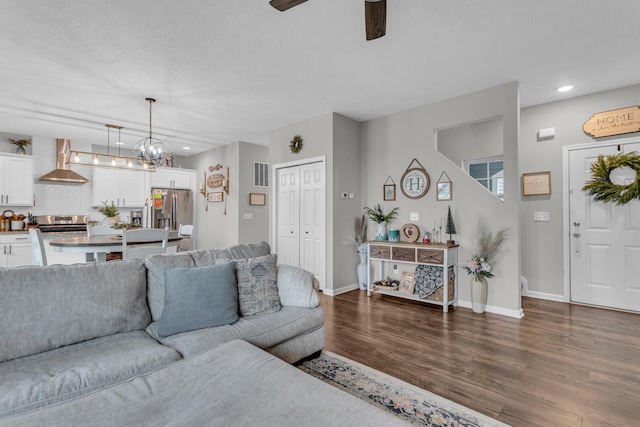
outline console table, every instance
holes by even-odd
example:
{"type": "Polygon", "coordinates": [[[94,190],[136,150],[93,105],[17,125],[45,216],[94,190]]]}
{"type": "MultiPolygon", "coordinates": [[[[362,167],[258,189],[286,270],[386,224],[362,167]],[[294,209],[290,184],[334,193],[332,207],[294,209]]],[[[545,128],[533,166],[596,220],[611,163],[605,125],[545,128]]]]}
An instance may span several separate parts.
{"type": "Polygon", "coordinates": [[[457,272],[458,254],[458,245],[409,243],[382,241],[369,241],[368,246],[367,296],[370,296],[372,292],[424,302],[441,305],[443,306],[443,312],[447,312],[449,305],[457,305],[457,298],[458,276],[457,272]],[[384,263],[421,265],[432,266],[442,268],[443,286],[431,295],[439,294],[433,297],[421,298],[415,294],[410,294],[395,290],[374,290],[371,275],[371,264],[378,261],[378,274],[379,280],[383,279],[384,263]],[[448,273],[451,267],[453,271],[453,277],[448,273]]]}

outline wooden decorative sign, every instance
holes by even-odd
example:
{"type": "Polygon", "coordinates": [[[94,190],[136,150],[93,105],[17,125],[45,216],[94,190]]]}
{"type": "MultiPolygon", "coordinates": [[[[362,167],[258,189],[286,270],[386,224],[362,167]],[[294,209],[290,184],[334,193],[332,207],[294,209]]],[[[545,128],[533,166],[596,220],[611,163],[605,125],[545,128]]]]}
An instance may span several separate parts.
{"type": "Polygon", "coordinates": [[[208,187],[213,188],[215,188],[223,186],[224,180],[224,175],[220,174],[213,174],[208,177],[207,183],[208,187]]]}
{"type": "Polygon", "coordinates": [[[638,132],[640,132],[640,106],[632,106],[626,108],[602,112],[593,114],[583,125],[584,132],[596,138],[638,132]]]}

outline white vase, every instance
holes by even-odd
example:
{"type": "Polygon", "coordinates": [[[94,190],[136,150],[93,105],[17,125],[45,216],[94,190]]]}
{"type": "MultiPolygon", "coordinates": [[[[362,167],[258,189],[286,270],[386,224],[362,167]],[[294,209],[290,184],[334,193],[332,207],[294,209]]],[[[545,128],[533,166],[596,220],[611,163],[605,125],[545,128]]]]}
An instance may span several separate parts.
{"type": "Polygon", "coordinates": [[[488,285],[485,277],[477,277],[473,276],[471,280],[471,295],[472,309],[474,313],[484,313],[486,308],[488,289],[488,285]]]}
{"type": "Polygon", "coordinates": [[[359,288],[361,290],[367,290],[367,253],[359,253],[360,262],[357,266],[357,273],[359,288]]]}
{"type": "Polygon", "coordinates": [[[385,221],[378,223],[378,227],[376,233],[376,240],[379,241],[387,241],[388,239],[388,235],[386,225],[387,227],[387,223],[388,222],[385,221]]]}
{"type": "Polygon", "coordinates": [[[112,226],[116,224],[119,220],[118,216],[114,216],[116,217],[105,217],[105,218],[102,223],[104,225],[112,226]]]}

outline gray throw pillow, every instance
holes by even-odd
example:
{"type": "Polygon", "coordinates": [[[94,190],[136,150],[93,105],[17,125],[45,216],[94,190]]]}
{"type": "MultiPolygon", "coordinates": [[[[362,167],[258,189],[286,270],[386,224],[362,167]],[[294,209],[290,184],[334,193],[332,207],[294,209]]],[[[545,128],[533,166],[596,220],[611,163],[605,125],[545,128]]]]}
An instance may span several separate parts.
{"type": "Polygon", "coordinates": [[[281,304],[277,284],[277,278],[276,255],[272,254],[259,257],[235,260],[238,279],[239,309],[242,316],[252,315],[260,313],[275,312],[281,310],[281,304]]]}
{"type": "Polygon", "coordinates": [[[234,261],[211,266],[186,268],[176,267],[166,267],[165,272],[165,298],[164,309],[161,317],[158,321],[158,336],[164,337],[183,332],[210,327],[232,324],[238,320],[237,301],[237,286],[234,261]]]}

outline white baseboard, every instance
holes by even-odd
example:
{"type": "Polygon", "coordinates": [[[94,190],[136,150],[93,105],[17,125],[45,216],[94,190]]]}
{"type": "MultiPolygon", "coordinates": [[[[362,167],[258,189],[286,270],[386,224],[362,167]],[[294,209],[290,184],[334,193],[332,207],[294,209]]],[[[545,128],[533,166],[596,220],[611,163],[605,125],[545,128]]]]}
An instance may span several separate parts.
{"type": "MultiPolygon", "coordinates": [[[[487,304],[485,311],[490,313],[502,315],[515,318],[520,318],[524,317],[524,311],[521,309],[517,310],[507,309],[500,307],[492,306],[487,304]]],[[[472,305],[470,301],[458,300],[458,306],[460,307],[472,309],[472,305]]]]}
{"type": "Polygon", "coordinates": [[[359,285],[357,284],[351,284],[353,285],[348,285],[344,287],[342,287],[336,290],[325,289],[323,292],[326,295],[331,296],[335,296],[354,290],[359,289],[359,285]]]}
{"type": "Polygon", "coordinates": [[[525,296],[533,298],[541,299],[559,302],[566,302],[564,296],[562,295],[552,294],[528,290],[528,291],[525,296]]]}

